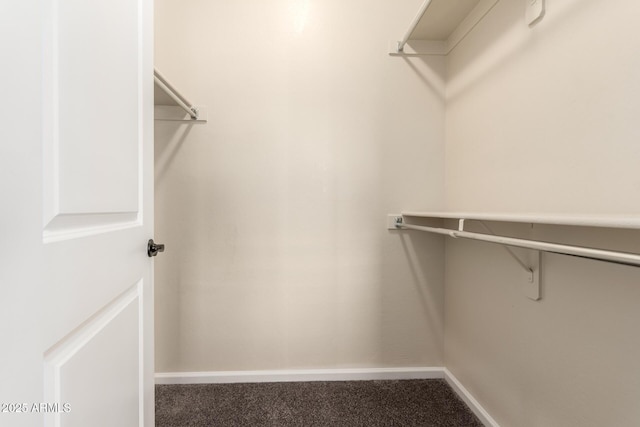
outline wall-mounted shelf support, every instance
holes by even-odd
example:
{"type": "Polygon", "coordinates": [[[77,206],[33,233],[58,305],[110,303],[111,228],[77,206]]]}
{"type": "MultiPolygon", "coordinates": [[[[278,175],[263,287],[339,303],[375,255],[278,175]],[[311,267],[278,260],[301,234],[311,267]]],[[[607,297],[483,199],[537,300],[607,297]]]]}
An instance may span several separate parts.
{"type": "MultiPolygon", "coordinates": [[[[541,268],[542,264],[540,251],[536,252],[536,255],[531,263],[526,262],[519,257],[511,248],[504,243],[501,243],[507,252],[523,270],[522,291],[529,299],[538,300],[541,298],[540,287],[541,268]]],[[[484,235],[477,233],[466,232],[464,229],[465,225],[465,218],[460,218],[458,224],[458,230],[454,230],[441,228],[420,226],[406,224],[402,215],[388,215],[387,225],[387,229],[392,230],[408,229],[413,230],[426,231],[438,234],[442,234],[457,238],[470,238],[469,235],[475,235],[499,238],[484,222],[479,222],[491,235],[484,235]]],[[[476,240],[482,240],[480,237],[476,240]]]]}
{"type": "Polygon", "coordinates": [[[196,107],[172,85],[167,81],[157,69],[154,69],[154,78],[155,88],[154,92],[155,116],[155,120],[174,121],[179,121],[195,123],[206,123],[206,118],[202,119],[201,109],[196,107]]]}
{"type": "MultiPolygon", "coordinates": [[[[450,213],[414,213],[416,214],[388,215],[387,229],[392,229],[389,225],[393,222],[393,228],[399,230],[415,230],[444,235],[455,238],[462,238],[539,251],[588,259],[629,266],[640,267],[640,254],[585,247],[495,235],[489,230],[493,234],[487,234],[464,231],[464,220],[470,218],[450,213]],[[431,227],[405,223],[404,216],[410,216],[426,218],[459,218],[458,230],[439,227],[431,227]]],[[[533,272],[533,277],[531,281],[527,280],[528,286],[525,286],[525,292],[529,298],[536,300],[540,298],[539,286],[541,265],[540,252],[530,267],[512,252],[510,252],[522,267],[533,272]]],[[[518,220],[530,216],[510,217],[502,215],[476,214],[476,218],[470,219],[483,219],[509,221],[518,220]]],[[[565,218],[552,219],[541,217],[540,223],[567,223],[565,218]]],[[[575,217],[574,221],[580,221],[584,226],[584,223],[591,223],[595,220],[575,217]]],[[[618,220],[607,219],[606,223],[615,224],[626,219],[618,220]]],[[[527,271],[527,278],[531,276],[527,271]]],[[[526,221],[533,223],[537,221],[526,221]]]]}
{"type": "MultiPolygon", "coordinates": [[[[536,252],[535,260],[531,264],[521,259],[510,246],[502,245],[502,247],[516,262],[524,271],[525,275],[522,289],[527,297],[533,300],[540,300],[540,270],[542,266],[540,250],[536,252]]],[[[484,221],[477,221],[488,233],[495,236],[496,234],[484,221]]],[[[460,219],[460,227],[459,231],[463,231],[464,219],[460,219]]]]}
{"type": "Polygon", "coordinates": [[[493,236],[486,234],[463,231],[452,230],[448,228],[427,227],[419,225],[408,224],[403,221],[395,227],[401,229],[416,230],[439,234],[443,234],[450,237],[476,240],[503,245],[514,246],[518,248],[530,249],[562,255],[569,255],[577,257],[636,267],[640,267],[640,254],[636,254],[628,252],[620,252],[603,249],[588,248],[581,246],[566,245],[555,243],[501,236],[493,236]]]}
{"type": "MultiPolygon", "coordinates": [[[[531,281],[533,280],[533,272],[532,268],[528,266],[526,262],[521,259],[509,246],[502,246],[505,250],[516,262],[518,264],[524,269],[531,281]]],[[[478,221],[481,226],[490,234],[495,236],[496,234],[488,225],[481,221],[478,221]]],[[[462,228],[458,231],[464,231],[462,228]]],[[[465,220],[460,220],[463,221],[465,220]]]]}
{"type": "Polygon", "coordinates": [[[640,267],[640,254],[607,250],[539,241],[501,236],[495,236],[479,233],[432,227],[413,225],[402,221],[396,225],[396,229],[410,229],[429,232],[446,235],[455,238],[464,238],[517,247],[564,255],[568,255],[588,259],[601,261],[629,266],[640,267]]]}
{"type": "Polygon", "coordinates": [[[432,1],[433,0],[425,0],[411,24],[401,41],[398,41],[397,46],[397,53],[404,53],[404,48],[408,41],[411,36],[423,17],[426,12],[432,1]]]}

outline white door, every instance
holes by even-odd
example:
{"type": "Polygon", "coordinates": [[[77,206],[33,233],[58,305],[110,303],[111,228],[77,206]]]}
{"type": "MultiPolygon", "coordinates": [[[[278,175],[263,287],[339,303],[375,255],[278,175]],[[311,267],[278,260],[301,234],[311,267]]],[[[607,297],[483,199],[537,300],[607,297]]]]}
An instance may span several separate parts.
{"type": "Polygon", "coordinates": [[[0,308],[0,426],[153,426],[153,264],[145,249],[153,230],[153,105],[152,28],[153,0],[0,0],[0,94],[0,308]]]}

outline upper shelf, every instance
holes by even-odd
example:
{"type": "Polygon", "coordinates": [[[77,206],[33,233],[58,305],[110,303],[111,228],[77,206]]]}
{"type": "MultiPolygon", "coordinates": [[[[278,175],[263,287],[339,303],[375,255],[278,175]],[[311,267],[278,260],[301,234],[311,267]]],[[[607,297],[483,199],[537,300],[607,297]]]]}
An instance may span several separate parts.
{"type": "Polygon", "coordinates": [[[157,69],[154,69],[154,90],[155,120],[176,121],[183,121],[193,123],[206,123],[206,119],[203,115],[201,108],[197,108],[190,103],[184,96],[161,75],[157,69]]]}
{"type": "Polygon", "coordinates": [[[640,229],[640,215],[613,215],[559,214],[529,213],[522,214],[502,213],[453,212],[403,212],[402,215],[408,217],[452,219],[480,220],[489,221],[510,222],[561,225],[601,227],[613,228],[640,229]]]}
{"type": "Polygon", "coordinates": [[[447,55],[475,26],[493,7],[499,0],[426,0],[421,7],[407,32],[402,40],[392,42],[390,48],[390,55],[447,55]]]}

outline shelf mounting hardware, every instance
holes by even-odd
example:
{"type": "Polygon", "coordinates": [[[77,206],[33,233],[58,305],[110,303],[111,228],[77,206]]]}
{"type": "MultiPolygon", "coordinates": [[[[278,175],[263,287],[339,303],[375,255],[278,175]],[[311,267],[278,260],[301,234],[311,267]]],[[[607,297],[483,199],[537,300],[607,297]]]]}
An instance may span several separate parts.
{"type": "MultiPolygon", "coordinates": [[[[464,230],[465,224],[465,218],[460,218],[458,222],[458,230],[454,230],[442,228],[419,226],[404,223],[404,218],[400,215],[389,215],[389,223],[393,223],[396,230],[409,229],[432,232],[437,234],[441,234],[456,238],[474,238],[473,236],[485,236],[488,238],[494,237],[496,240],[479,238],[475,238],[477,240],[483,240],[501,244],[509,254],[520,266],[524,270],[525,274],[522,286],[523,293],[530,299],[536,301],[541,298],[540,289],[541,253],[539,249],[531,265],[523,260],[509,247],[509,243],[505,243],[501,241],[496,241],[498,239],[504,239],[500,236],[497,236],[484,222],[478,221],[489,234],[472,233],[464,230]]],[[[518,245],[512,245],[526,248],[526,246],[518,245]]],[[[391,226],[387,229],[393,229],[391,226]]],[[[517,241],[522,239],[513,239],[517,241]]]]}
{"type": "Polygon", "coordinates": [[[163,77],[157,69],[154,69],[154,81],[157,86],[163,91],[181,108],[189,115],[192,120],[199,120],[199,113],[198,109],[191,104],[184,96],[163,77]]]}
{"type": "MultiPolygon", "coordinates": [[[[527,297],[533,300],[540,300],[540,271],[542,264],[540,251],[536,251],[536,261],[531,266],[520,258],[510,246],[502,245],[502,247],[522,268],[525,272],[526,282],[523,287],[523,291],[527,297]]],[[[484,221],[477,221],[486,231],[492,235],[496,236],[496,234],[484,221]]],[[[461,219],[461,225],[465,219],[461,219]]],[[[461,229],[460,231],[465,231],[461,229]]]]}
{"type": "Polygon", "coordinates": [[[401,215],[388,215],[388,229],[405,230],[416,230],[438,234],[456,238],[463,238],[481,241],[513,247],[535,250],[539,252],[529,267],[523,262],[519,264],[528,270],[533,270],[533,281],[526,280],[525,292],[529,298],[536,300],[540,298],[539,282],[540,278],[542,252],[570,256],[628,266],[640,267],[640,254],[636,253],[618,251],[541,241],[464,231],[465,220],[483,220],[496,221],[561,224],[574,225],[592,225],[625,228],[638,228],[636,220],[623,217],[616,219],[606,219],[598,221],[588,217],[550,217],[532,215],[512,216],[496,214],[471,214],[465,215],[450,213],[439,213],[405,213],[401,215]],[[423,218],[459,219],[458,230],[439,227],[423,226],[405,223],[404,216],[423,218]]]}
{"type": "Polygon", "coordinates": [[[420,22],[426,12],[432,1],[433,0],[425,0],[415,17],[406,33],[401,41],[398,41],[397,52],[402,53],[404,52],[404,48],[412,34],[420,22]]]}

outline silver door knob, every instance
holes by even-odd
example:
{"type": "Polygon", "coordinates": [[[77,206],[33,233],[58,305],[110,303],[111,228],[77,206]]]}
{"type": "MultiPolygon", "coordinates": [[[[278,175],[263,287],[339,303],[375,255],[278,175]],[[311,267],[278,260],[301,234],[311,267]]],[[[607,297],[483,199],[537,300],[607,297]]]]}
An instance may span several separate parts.
{"type": "Polygon", "coordinates": [[[154,239],[150,239],[148,242],[147,249],[147,253],[149,257],[153,257],[157,255],[159,251],[160,252],[164,252],[165,248],[165,244],[157,244],[152,240],[154,239]]]}

